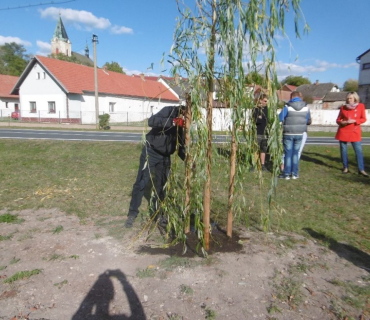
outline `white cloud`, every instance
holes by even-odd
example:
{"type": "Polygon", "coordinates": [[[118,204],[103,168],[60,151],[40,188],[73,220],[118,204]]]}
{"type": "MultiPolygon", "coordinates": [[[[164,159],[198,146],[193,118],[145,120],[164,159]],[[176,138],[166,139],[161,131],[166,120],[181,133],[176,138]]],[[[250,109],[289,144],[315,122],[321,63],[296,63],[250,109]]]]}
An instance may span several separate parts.
{"type": "Polygon", "coordinates": [[[115,34],[133,34],[133,29],[122,26],[120,26],[114,25],[111,29],[112,33],[115,34]]]}
{"type": "Polygon", "coordinates": [[[137,70],[130,70],[124,67],[122,67],[122,70],[128,75],[139,75],[144,73],[145,76],[154,76],[158,77],[159,75],[159,74],[152,72],[145,72],[137,70]]]}
{"type": "Polygon", "coordinates": [[[287,63],[280,61],[276,63],[276,69],[278,76],[279,80],[283,79],[289,75],[298,76],[302,76],[306,77],[312,73],[319,73],[327,71],[331,69],[344,69],[358,67],[358,63],[340,64],[334,63],[330,63],[326,61],[319,60],[315,60],[313,64],[309,64],[303,65],[298,63],[287,63]]]}
{"type": "Polygon", "coordinates": [[[44,42],[39,40],[37,40],[37,44],[38,50],[36,53],[36,55],[40,55],[45,56],[49,55],[51,52],[51,44],[49,43],[44,42]]]}
{"type": "Polygon", "coordinates": [[[59,14],[60,14],[64,23],[74,24],[78,28],[82,27],[88,30],[97,29],[106,29],[110,27],[111,23],[108,19],[101,17],[97,17],[90,12],[82,10],[78,11],[78,10],[59,8],[54,7],[50,7],[46,9],[39,9],[42,18],[46,18],[50,17],[55,20],[59,19],[59,14]]]}
{"type": "Polygon", "coordinates": [[[27,46],[32,46],[32,44],[28,41],[23,40],[17,37],[5,36],[7,37],[3,36],[0,35],[0,45],[4,45],[5,43],[9,43],[14,42],[20,45],[27,46]]]}

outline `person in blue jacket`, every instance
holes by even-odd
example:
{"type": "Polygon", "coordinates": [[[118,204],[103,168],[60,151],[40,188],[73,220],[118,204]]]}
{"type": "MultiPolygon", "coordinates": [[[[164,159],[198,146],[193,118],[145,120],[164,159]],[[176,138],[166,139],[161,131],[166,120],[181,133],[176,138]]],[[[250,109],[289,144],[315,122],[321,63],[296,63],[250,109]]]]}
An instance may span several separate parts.
{"type": "Polygon", "coordinates": [[[144,190],[150,179],[152,172],[155,172],[154,183],[154,197],[152,200],[152,205],[151,212],[156,211],[158,207],[158,200],[163,201],[165,196],[165,192],[164,188],[170,171],[171,163],[170,157],[177,149],[179,157],[183,160],[185,159],[184,134],[184,128],[185,123],[183,115],[183,108],[180,106],[169,106],[163,108],[157,113],[151,116],[148,120],[148,124],[152,129],[147,133],[145,143],[142,150],[138,172],[136,180],[133,186],[132,195],[127,219],[124,226],[131,228],[139,212],[139,208],[141,204],[144,194],[144,190]]]}
{"type": "Polygon", "coordinates": [[[287,103],[279,114],[279,118],[283,125],[283,135],[284,157],[284,170],[279,176],[279,178],[288,180],[291,178],[296,180],[299,176],[299,157],[298,155],[302,141],[303,134],[307,129],[307,125],[311,117],[310,115],[310,111],[306,104],[303,100],[300,92],[295,91],[291,93],[291,100],[287,103]]]}

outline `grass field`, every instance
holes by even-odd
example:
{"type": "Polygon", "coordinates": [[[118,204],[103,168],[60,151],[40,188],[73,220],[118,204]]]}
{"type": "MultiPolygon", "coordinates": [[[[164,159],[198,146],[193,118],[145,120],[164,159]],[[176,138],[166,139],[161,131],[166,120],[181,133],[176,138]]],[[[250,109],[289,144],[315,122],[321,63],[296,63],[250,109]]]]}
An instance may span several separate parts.
{"type": "MultiPolygon", "coordinates": [[[[76,214],[81,220],[108,221],[112,218],[119,219],[127,213],[132,185],[136,176],[141,148],[140,144],[101,142],[71,142],[0,140],[0,209],[4,209],[8,212],[30,208],[59,208],[68,214],[76,214]]],[[[289,231],[307,235],[309,233],[330,245],[335,242],[345,243],[359,250],[370,253],[370,208],[369,204],[370,190],[370,179],[358,176],[353,150],[349,147],[350,174],[342,175],[338,146],[306,146],[300,162],[300,180],[279,180],[276,195],[272,209],[272,231],[289,231]]],[[[262,185],[259,181],[257,172],[245,174],[243,195],[246,201],[242,206],[242,211],[236,218],[236,223],[252,229],[259,229],[261,225],[261,212],[267,210],[266,198],[271,176],[270,172],[264,172],[262,185]]],[[[225,225],[225,218],[227,201],[228,159],[221,155],[216,155],[217,159],[213,172],[212,203],[212,219],[221,225],[225,225]]],[[[365,169],[370,173],[370,147],[364,146],[365,169]]],[[[147,202],[144,198],[142,209],[143,215],[147,214],[147,202]]]]}

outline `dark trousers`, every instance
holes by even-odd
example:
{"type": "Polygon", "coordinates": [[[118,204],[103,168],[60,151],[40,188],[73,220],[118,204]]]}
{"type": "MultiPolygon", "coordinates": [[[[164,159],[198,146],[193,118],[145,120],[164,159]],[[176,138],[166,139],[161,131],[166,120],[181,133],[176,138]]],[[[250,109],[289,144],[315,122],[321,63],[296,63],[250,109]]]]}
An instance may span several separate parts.
{"type": "Polygon", "coordinates": [[[158,205],[158,198],[163,202],[165,195],[164,187],[170,171],[171,162],[170,157],[162,156],[149,147],[145,146],[144,145],[140,158],[139,168],[136,180],[133,186],[132,195],[128,215],[131,216],[137,217],[144,193],[145,188],[149,181],[152,173],[155,172],[154,183],[154,196],[151,202],[152,205],[151,212],[155,212],[158,205]]]}

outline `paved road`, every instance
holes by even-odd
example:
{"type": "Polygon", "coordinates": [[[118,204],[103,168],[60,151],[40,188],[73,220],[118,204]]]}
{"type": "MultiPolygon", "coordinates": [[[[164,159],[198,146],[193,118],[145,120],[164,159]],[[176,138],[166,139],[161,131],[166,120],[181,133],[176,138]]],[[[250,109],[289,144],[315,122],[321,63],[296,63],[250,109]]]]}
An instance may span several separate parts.
{"type": "MultiPolygon", "coordinates": [[[[138,143],[142,140],[143,134],[142,132],[123,132],[101,131],[84,131],[46,130],[24,129],[12,129],[0,128],[0,139],[23,139],[52,140],[75,141],[95,141],[128,142],[134,142],[138,143]]],[[[317,145],[337,145],[338,143],[334,138],[328,137],[308,137],[306,144],[317,145]]],[[[230,137],[222,135],[214,135],[214,143],[223,143],[228,141],[230,137]]],[[[362,145],[370,145],[370,138],[363,138],[362,145]]]]}

